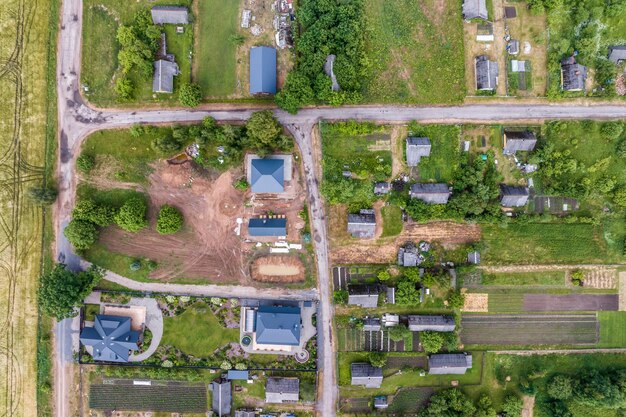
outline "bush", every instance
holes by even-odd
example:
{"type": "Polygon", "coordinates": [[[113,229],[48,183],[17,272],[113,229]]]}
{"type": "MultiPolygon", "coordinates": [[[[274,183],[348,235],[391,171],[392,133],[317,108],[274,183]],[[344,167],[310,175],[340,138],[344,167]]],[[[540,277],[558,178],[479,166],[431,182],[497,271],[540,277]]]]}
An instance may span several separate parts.
{"type": "Polygon", "coordinates": [[[220,365],[220,368],[223,370],[228,370],[232,369],[232,365],[231,363],[227,361],[223,361],[220,365]]]}
{"type": "Polygon", "coordinates": [[[386,365],[387,361],[387,356],[385,353],[381,352],[370,352],[369,357],[369,361],[372,366],[377,367],[383,367],[386,365]]]}
{"type": "Polygon", "coordinates": [[[95,159],[92,155],[82,154],[77,158],[77,168],[84,173],[88,173],[94,168],[95,164],[95,159]]]}
{"type": "Polygon", "coordinates": [[[408,336],[412,334],[412,332],[403,324],[399,324],[399,325],[391,327],[388,330],[388,335],[390,339],[396,342],[402,341],[408,336]]]}
{"type": "Polygon", "coordinates": [[[146,213],[147,207],[145,202],[140,198],[132,198],[124,203],[115,217],[115,221],[120,228],[129,232],[137,232],[147,226],[146,213]]]}
{"type": "Polygon", "coordinates": [[[84,250],[88,249],[98,240],[99,232],[95,224],[82,220],[72,219],[64,230],[64,235],[76,250],[84,250]]]}
{"type": "Polygon", "coordinates": [[[112,207],[97,204],[92,200],[88,198],[84,198],[79,200],[72,212],[72,219],[87,221],[99,226],[104,227],[114,223],[115,211],[112,207]]]}
{"type": "Polygon", "coordinates": [[[522,399],[518,397],[513,395],[507,396],[503,405],[503,411],[507,417],[520,417],[523,409],[523,403],[522,399]]]}
{"type": "Polygon", "coordinates": [[[141,269],[141,260],[137,259],[130,264],[130,270],[133,271],[137,271],[141,269]]]}
{"type": "Polygon", "coordinates": [[[181,85],[179,93],[179,102],[185,106],[191,107],[195,107],[199,105],[202,99],[202,93],[200,87],[196,84],[192,84],[186,83],[181,85]]]}
{"type": "Polygon", "coordinates": [[[173,207],[168,205],[163,205],[160,209],[157,221],[157,225],[156,230],[161,234],[171,234],[175,233],[180,230],[183,224],[183,217],[179,210],[173,207]]]}
{"type": "Polygon", "coordinates": [[[164,154],[172,153],[177,151],[181,149],[181,143],[174,138],[173,136],[169,135],[165,135],[154,139],[152,142],[152,147],[156,150],[164,154]]]}
{"type": "Polygon", "coordinates": [[[444,336],[439,332],[424,331],[420,333],[420,342],[423,348],[426,353],[435,353],[441,350],[445,341],[444,336]]]}
{"type": "Polygon", "coordinates": [[[457,290],[453,291],[452,290],[448,296],[447,300],[449,307],[453,308],[454,309],[459,309],[463,307],[465,298],[464,294],[457,290]]]}
{"type": "Polygon", "coordinates": [[[125,77],[121,77],[116,80],[115,91],[120,99],[124,101],[128,101],[133,99],[135,87],[133,83],[129,78],[125,77]]]}
{"type": "Polygon", "coordinates": [[[135,138],[139,137],[144,134],[144,130],[143,126],[139,124],[134,124],[136,125],[131,126],[130,131],[130,135],[135,138]]]}
{"type": "Polygon", "coordinates": [[[600,129],[600,133],[605,140],[614,140],[618,138],[622,134],[623,128],[622,123],[616,122],[607,122],[602,125],[600,129]]]}
{"type": "Polygon", "coordinates": [[[249,185],[246,179],[245,178],[241,178],[235,182],[234,187],[235,189],[244,191],[248,189],[249,185]]]}
{"type": "Polygon", "coordinates": [[[348,292],[345,290],[337,290],[333,292],[333,302],[336,304],[346,304],[348,301],[348,292]]]}
{"type": "Polygon", "coordinates": [[[27,197],[34,203],[41,206],[46,206],[50,205],[55,202],[57,195],[57,191],[51,188],[45,187],[30,187],[27,191],[27,197]]]}
{"type": "Polygon", "coordinates": [[[584,271],[580,270],[581,269],[577,269],[571,272],[571,280],[573,285],[579,286],[583,286],[584,282],[585,275],[584,271]]]}
{"type": "Polygon", "coordinates": [[[549,396],[555,399],[560,400],[566,400],[570,399],[573,395],[573,382],[571,378],[567,376],[561,375],[557,375],[548,383],[547,388],[547,392],[549,396]]]}
{"type": "Polygon", "coordinates": [[[378,280],[383,282],[388,281],[391,277],[390,273],[389,272],[385,270],[386,271],[380,271],[377,275],[378,280]]]}
{"type": "Polygon", "coordinates": [[[153,271],[154,270],[158,267],[158,263],[156,261],[152,260],[147,260],[147,267],[149,271],[153,271]]]}

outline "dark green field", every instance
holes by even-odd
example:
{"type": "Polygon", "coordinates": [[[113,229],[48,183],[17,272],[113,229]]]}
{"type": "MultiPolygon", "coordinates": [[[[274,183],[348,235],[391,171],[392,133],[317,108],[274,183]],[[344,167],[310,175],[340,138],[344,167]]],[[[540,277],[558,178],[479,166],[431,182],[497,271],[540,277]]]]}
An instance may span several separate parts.
{"type": "Polygon", "coordinates": [[[126,381],[129,383],[112,385],[107,384],[97,385],[91,385],[89,395],[89,407],[99,410],[140,411],[155,411],[189,413],[197,413],[206,412],[207,406],[207,395],[204,384],[190,385],[177,385],[169,386],[165,385],[141,386],[132,385],[132,381],[126,381]]]}

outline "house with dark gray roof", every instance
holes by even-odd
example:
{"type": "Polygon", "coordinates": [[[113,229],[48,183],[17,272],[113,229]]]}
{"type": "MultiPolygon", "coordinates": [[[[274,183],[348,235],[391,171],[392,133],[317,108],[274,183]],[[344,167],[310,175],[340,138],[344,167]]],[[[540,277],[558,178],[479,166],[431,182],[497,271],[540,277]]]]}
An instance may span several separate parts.
{"type": "Polygon", "coordinates": [[[271,377],[266,379],[266,403],[276,403],[280,404],[285,403],[291,403],[298,402],[299,398],[299,378],[283,378],[271,377]]]}
{"type": "Polygon", "coordinates": [[[587,78],[587,68],[584,66],[576,63],[575,58],[572,56],[561,61],[561,86],[564,91],[570,91],[574,92],[579,91],[584,91],[585,87],[585,82],[587,78]]]}
{"type": "Polygon", "coordinates": [[[412,185],[410,189],[410,197],[419,199],[430,204],[446,204],[451,193],[448,185],[443,183],[418,183],[412,185]]]}
{"type": "Polygon", "coordinates": [[[356,305],[367,308],[377,308],[380,291],[379,286],[375,285],[348,285],[348,292],[349,295],[348,300],[348,305],[356,305]]]}
{"type": "Polygon", "coordinates": [[[473,251],[468,254],[468,263],[477,265],[478,264],[480,263],[480,253],[477,251],[473,251]]]}
{"type": "Polygon", "coordinates": [[[499,75],[498,65],[496,61],[491,61],[486,55],[482,55],[475,58],[475,64],[476,90],[485,91],[492,91],[496,89],[499,75]]]}
{"type": "Polygon", "coordinates": [[[138,350],[139,332],[131,329],[131,318],[128,317],[104,315],[96,314],[93,327],[84,327],[79,338],[81,343],[90,349],[92,356],[95,361],[118,362],[124,363],[129,361],[130,352],[138,350]]]}
{"type": "Polygon", "coordinates": [[[488,20],[488,13],[486,4],[486,0],[463,0],[463,9],[462,13],[465,20],[477,19],[481,19],[488,20]]]}
{"type": "Polygon", "coordinates": [[[437,374],[441,375],[448,374],[465,374],[468,369],[471,369],[472,365],[472,354],[460,353],[462,354],[433,354],[428,357],[429,374],[437,374]]]}
{"type": "Polygon", "coordinates": [[[366,388],[380,388],[383,380],[383,375],[382,368],[375,367],[368,363],[351,363],[351,385],[356,386],[362,386],[366,388]]]}
{"type": "Polygon", "coordinates": [[[286,226],[287,222],[286,218],[255,218],[249,219],[248,228],[248,235],[255,237],[282,237],[287,236],[287,231],[286,226]]]}
{"type": "Polygon", "coordinates": [[[255,340],[257,344],[285,346],[298,346],[300,342],[301,322],[301,312],[299,307],[275,306],[260,306],[257,311],[256,316],[256,321],[255,340]]]}
{"type": "Polygon", "coordinates": [[[514,154],[518,151],[531,151],[535,148],[537,141],[536,133],[527,130],[523,131],[509,130],[505,129],[503,134],[504,144],[503,154],[514,154]]]}
{"type": "Polygon", "coordinates": [[[363,319],[363,330],[366,331],[380,331],[381,329],[381,319],[379,318],[371,317],[367,317],[363,319]]]}
{"type": "Polygon", "coordinates": [[[276,84],[276,77],[277,60],[276,49],[266,46],[258,46],[250,48],[250,94],[275,94],[277,89],[276,84]]]}
{"type": "Polygon", "coordinates": [[[255,158],[251,160],[251,190],[255,193],[280,193],[284,192],[285,163],[283,159],[263,158],[255,158]]]}
{"type": "Polygon", "coordinates": [[[189,24],[188,11],[187,7],[173,6],[155,6],[151,8],[151,12],[153,23],[157,25],[162,24],[189,24]]]}
{"type": "Polygon", "coordinates": [[[391,189],[391,184],[388,182],[376,182],[374,188],[374,194],[377,195],[383,195],[388,193],[391,189]]]}
{"type": "Polygon", "coordinates": [[[376,396],[374,399],[374,408],[377,409],[387,409],[388,407],[388,401],[387,396],[376,396]]]}
{"type": "Polygon", "coordinates": [[[455,322],[453,317],[440,315],[408,315],[408,327],[410,331],[425,331],[448,332],[454,331],[455,327],[455,322]]]}
{"type": "Polygon", "coordinates": [[[609,52],[608,59],[617,65],[619,65],[624,62],[626,62],[626,45],[623,45],[619,46],[610,46],[609,48],[609,52]]]}
{"type": "Polygon", "coordinates": [[[235,417],[256,417],[256,413],[254,410],[244,409],[239,409],[235,411],[235,417]]]}
{"type": "Polygon", "coordinates": [[[359,214],[348,214],[347,230],[354,238],[373,238],[376,230],[376,219],[373,210],[360,210],[359,214]]]}
{"type": "Polygon", "coordinates": [[[226,416],[230,416],[231,412],[232,394],[230,381],[224,378],[219,378],[211,382],[210,386],[212,393],[212,411],[219,417],[226,416]]]}
{"type": "Polygon", "coordinates": [[[423,262],[425,258],[419,251],[418,247],[412,244],[408,244],[399,248],[398,253],[398,265],[406,267],[413,267],[417,266],[423,262]]]}
{"type": "Polygon", "coordinates": [[[407,165],[410,167],[414,167],[418,165],[422,157],[429,157],[431,150],[431,143],[428,137],[408,137],[406,140],[406,155],[407,165]]]}
{"type": "Polygon", "coordinates": [[[161,59],[154,62],[153,82],[153,92],[160,93],[173,93],[174,89],[174,77],[179,74],[179,68],[176,62],[161,59]]]}
{"type": "Polygon", "coordinates": [[[511,186],[502,184],[500,187],[501,191],[501,205],[505,207],[521,207],[526,205],[528,201],[529,197],[529,191],[528,187],[516,186],[511,186]]]}

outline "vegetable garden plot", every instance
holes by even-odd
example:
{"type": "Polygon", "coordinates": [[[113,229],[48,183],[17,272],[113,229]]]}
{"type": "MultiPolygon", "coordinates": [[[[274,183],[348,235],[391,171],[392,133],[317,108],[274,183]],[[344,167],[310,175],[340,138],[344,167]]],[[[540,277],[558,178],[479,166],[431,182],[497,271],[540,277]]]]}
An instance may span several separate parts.
{"type": "Polygon", "coordinates": [[[577,294],[559,295],[537,294],[526,294],[524,297],[524,311],[617,311],[619,306],[619,294],[577,294]]]}
{"type": "Polygon", "coordinates": [[[463,344],[478,345],[591,345],[598,343],[599,333],[599,324],[595,314],[568,315],[473,315],[462,315],[461,327],[462,325],[461,340],[463,344]]]}
{"type": "Polygon", "coordinates": [[[90,386],[89,401],[90,408],[101,410],[146,411],[155,411],[189,413],[203,413],[207,411],[207,394],[205,386],[201,384],[196,385],[156,386],[114,385],[94,385],[90,386]]]}

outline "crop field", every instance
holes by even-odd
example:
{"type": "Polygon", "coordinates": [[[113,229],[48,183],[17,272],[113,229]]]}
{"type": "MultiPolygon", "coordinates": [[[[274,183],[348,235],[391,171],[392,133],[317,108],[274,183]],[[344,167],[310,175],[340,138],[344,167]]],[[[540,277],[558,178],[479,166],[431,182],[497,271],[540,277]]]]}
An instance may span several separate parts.
{"type": "Polygon", "coordinates": [[[412,333],[412,339],[407,341],[394,341],[388,338],[388,332],[382,331],[367,331],[356,329],[338,329],[337,332],[339,343],[339,350],[349,352],[370,352],[374,351],[391,352],[403,352],[408,349],[408,351],[417,351],[419,344],[419,338],[418,333],[412,333]]]}
{"type": "MultiPolygon", "coordinates": [[[[0,407],[2,415],[23,417],[50,414],[48,401],[51,392],[40,389],[49,377],[47,345],[38,345],[38,313],[36,297],[42,261],[48,261],[43,236],[51,231],[50,213],[31,203],[26,196],[28,188],[35,186],[40,187],[50,180],[49,174],[53,169],[56,136],[55,55],[54,44],[58,14],[57,2],[45,1],[5,0],[0,3],[0,101],[2,109],[0,116],[0,228],[0,334],[0,407]],[[37,368],[38,362],[42,367],[40,374],[37,368]],[[38,348],[43,353],[38,357],[38,348]]],[[[42,323],[42,329],[50,328],[47,323],[42,323]]]]}
{"type": "Polygon", "coordinates": [[[188,413],[196,413],[207,412],[207,393],[204,384],[187,384],[169,383],[165,385],[158,385],[146,386],[132,385],[132,381],[127,381],[131,384],[99,384],[91,385],[89,395],[89,407],[94,409],[101,410],[146,411],[154,411],[188,413]]]}
{"type": "Polygon", "coordinates": [[[431,0],[427,0],[416,3],[410,0],[387,1],[383,0],[365,0],[364,5],[367,26],[366,49],[369,60],[372,64],[371,76],[364,95],[367,101],[376,102],[413,103],[417,104],[430,103],[452,104],[461,102],[465,96],[464,77],[464,52],[461,10],[456,3],[431,0]]]}
{"type": "Polygon", "coordinates": [[[461,324],[462,328],[461,337],[462,343],[472,345],[592,345],[598,342],[599,324],[596,314],[570,315],[478,315],[467,314],[462,316],[461,324]]]}
{"type": "Polygon", "coordinates": [[[524,294],[524,311],[613,311],[618,309],[619,297],[617,294],[577,294],[559,295],[537,294],[524,294]]]}

